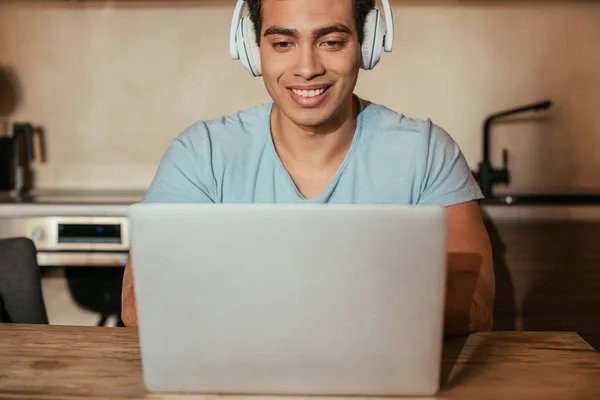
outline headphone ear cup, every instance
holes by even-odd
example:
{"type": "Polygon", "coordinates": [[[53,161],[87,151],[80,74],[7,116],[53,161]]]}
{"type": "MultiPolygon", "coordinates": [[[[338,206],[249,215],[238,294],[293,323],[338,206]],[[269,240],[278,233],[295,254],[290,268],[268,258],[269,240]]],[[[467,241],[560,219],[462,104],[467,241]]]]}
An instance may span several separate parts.
{"type": "Polygon", "coordinates": [[[379,10],[373,9],[368,14],[365,22],[364,31],[364,39],[361,47],[362,61],[362,68],[366,70],[371,70],[377,65],[381,58],[385,32],[385,21],[379,10]]]}
{"type": "Polygon", "coordinates": [[[240,59],[247,70],[255,77],[261,76],[261,69],[260,50],[257,44],[256,35],[253,24],[248,16],[245,16],[240,23],[240,32],[241,38],[238,37],[238,46],[244,48],[243,54],[245,55],[244,60],[240,55],[240,59]]]}

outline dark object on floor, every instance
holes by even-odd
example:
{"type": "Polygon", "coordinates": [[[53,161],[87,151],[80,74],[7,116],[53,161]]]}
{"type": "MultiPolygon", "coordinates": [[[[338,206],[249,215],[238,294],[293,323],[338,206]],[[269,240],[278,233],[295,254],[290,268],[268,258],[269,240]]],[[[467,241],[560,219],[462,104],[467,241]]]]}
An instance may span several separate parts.
{"type": "Polygon", "coordinates": [[[40,269],[37,262],[37,250],[33,242],[26,238],[0,239],[0,322],[9,322],[23,324],[48,324],[47,314],[42,294],[41,285],[40,269]]]}
{"type": "Polygon", "coordinates": [[[104,326],[109,318],[113,316],[117,318],[117,326],[123,327],[124,323],[121,319],[121,294],[124,268],[114,267],[94,267],[87,266],[83,267],[65,267],[65,275],[72,298],[78,305],[90,311],[99,313],[99,319],[98,326],[104,326]]]}

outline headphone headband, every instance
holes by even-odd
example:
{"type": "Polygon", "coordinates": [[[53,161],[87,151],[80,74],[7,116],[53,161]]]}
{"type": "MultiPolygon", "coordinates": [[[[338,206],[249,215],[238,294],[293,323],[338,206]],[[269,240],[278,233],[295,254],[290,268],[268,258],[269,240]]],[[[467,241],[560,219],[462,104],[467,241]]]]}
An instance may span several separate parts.
{"type": "MultiPolygon", "coordinates": [[[[376,8],[369,12],[364,28],[365,32],[365,39],[362,44],[361,50],[363,63],[362,68],[367,69],[373,69],[380,59],[382,51],[391,52],[393,48],[394,36],[394,28],[393,15],[389,0],[381,0],[383,7],[383,13],[376,8]]],[[[256,77],[261,75],[260,60],[260,51],[257,45],[255,36],[261,34],[254,31],[249,16],[243,17],[245,0],[237,0],[233,13],[230,31],[230,55],[235,60],[240,60],[246,69],[256,77]]]]}
{"type": "MultiPolygon", "coordinates": [[[[236,60],[239,59],[239,55],[236,43],[236,32],[243,13],[243,7],[246,0],[238,0],[233,13],[230,35],[230,49],[231,57],[236,60]]],[[[386,34],[384,40],[384,48],[386,52],[391,52],[393,48],[394,36],[394,30],[393,15],[389,1],[390,0],[381,0],[383,6],[386,29],[386,34]]]]}

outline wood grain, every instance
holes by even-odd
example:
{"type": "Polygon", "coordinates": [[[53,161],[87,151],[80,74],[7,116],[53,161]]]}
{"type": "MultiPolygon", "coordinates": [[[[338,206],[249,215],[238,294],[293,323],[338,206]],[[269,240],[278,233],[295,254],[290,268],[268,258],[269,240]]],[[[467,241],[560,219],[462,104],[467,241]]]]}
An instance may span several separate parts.
{"type": "MultiPolygon", "coordinates": [[[[29,326],[4,324],[0,326],[0,398],[53,399],[105,398],[130,399],[190,399],[215,400],[224,396],[148,394],[143,385],[137,331],[132,328],[73,327],[33,325],[29,326]]],[[[600,398],[600,354],[574,333],[538,332],[493,332],[445,341],[442,368],[443,386],[437,398],[444,399],[580,399],[600,398]]],[[[263,399],[302,399],[298,397],[264,396],[225,396],[232,400],[263,399]]],[[[316,400],[325,397],[309,397],[316,400]]]]}
{"type": "Polygon", "coordinates": [[[113,328],[45,326],[39,325],[0,325],[0,346],[2,354],[0,361],[0,398],[5,393],[28,396],[48,394],[55,395],[125,397],[138,396],[144,392],[141,376],[141,364],[137,332],[132,330],[113,328]]]}

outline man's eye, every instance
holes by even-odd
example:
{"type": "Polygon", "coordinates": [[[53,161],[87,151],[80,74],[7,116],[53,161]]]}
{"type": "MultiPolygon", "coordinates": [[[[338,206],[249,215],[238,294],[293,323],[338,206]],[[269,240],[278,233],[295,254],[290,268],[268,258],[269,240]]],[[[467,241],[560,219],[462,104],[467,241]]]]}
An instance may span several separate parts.
{"type": "Polygon", "coordinates": [[[276,48],[282,49],[286,49],[292,46],[290,42],[277,42],[272,45],[276,48]]]}
{"type": "Polygon", "coordinates": [[[333,48],[337,48],[342,47],[344,43],[340,41],[327,41],[322,44],[326,47],[333,48]]]}

